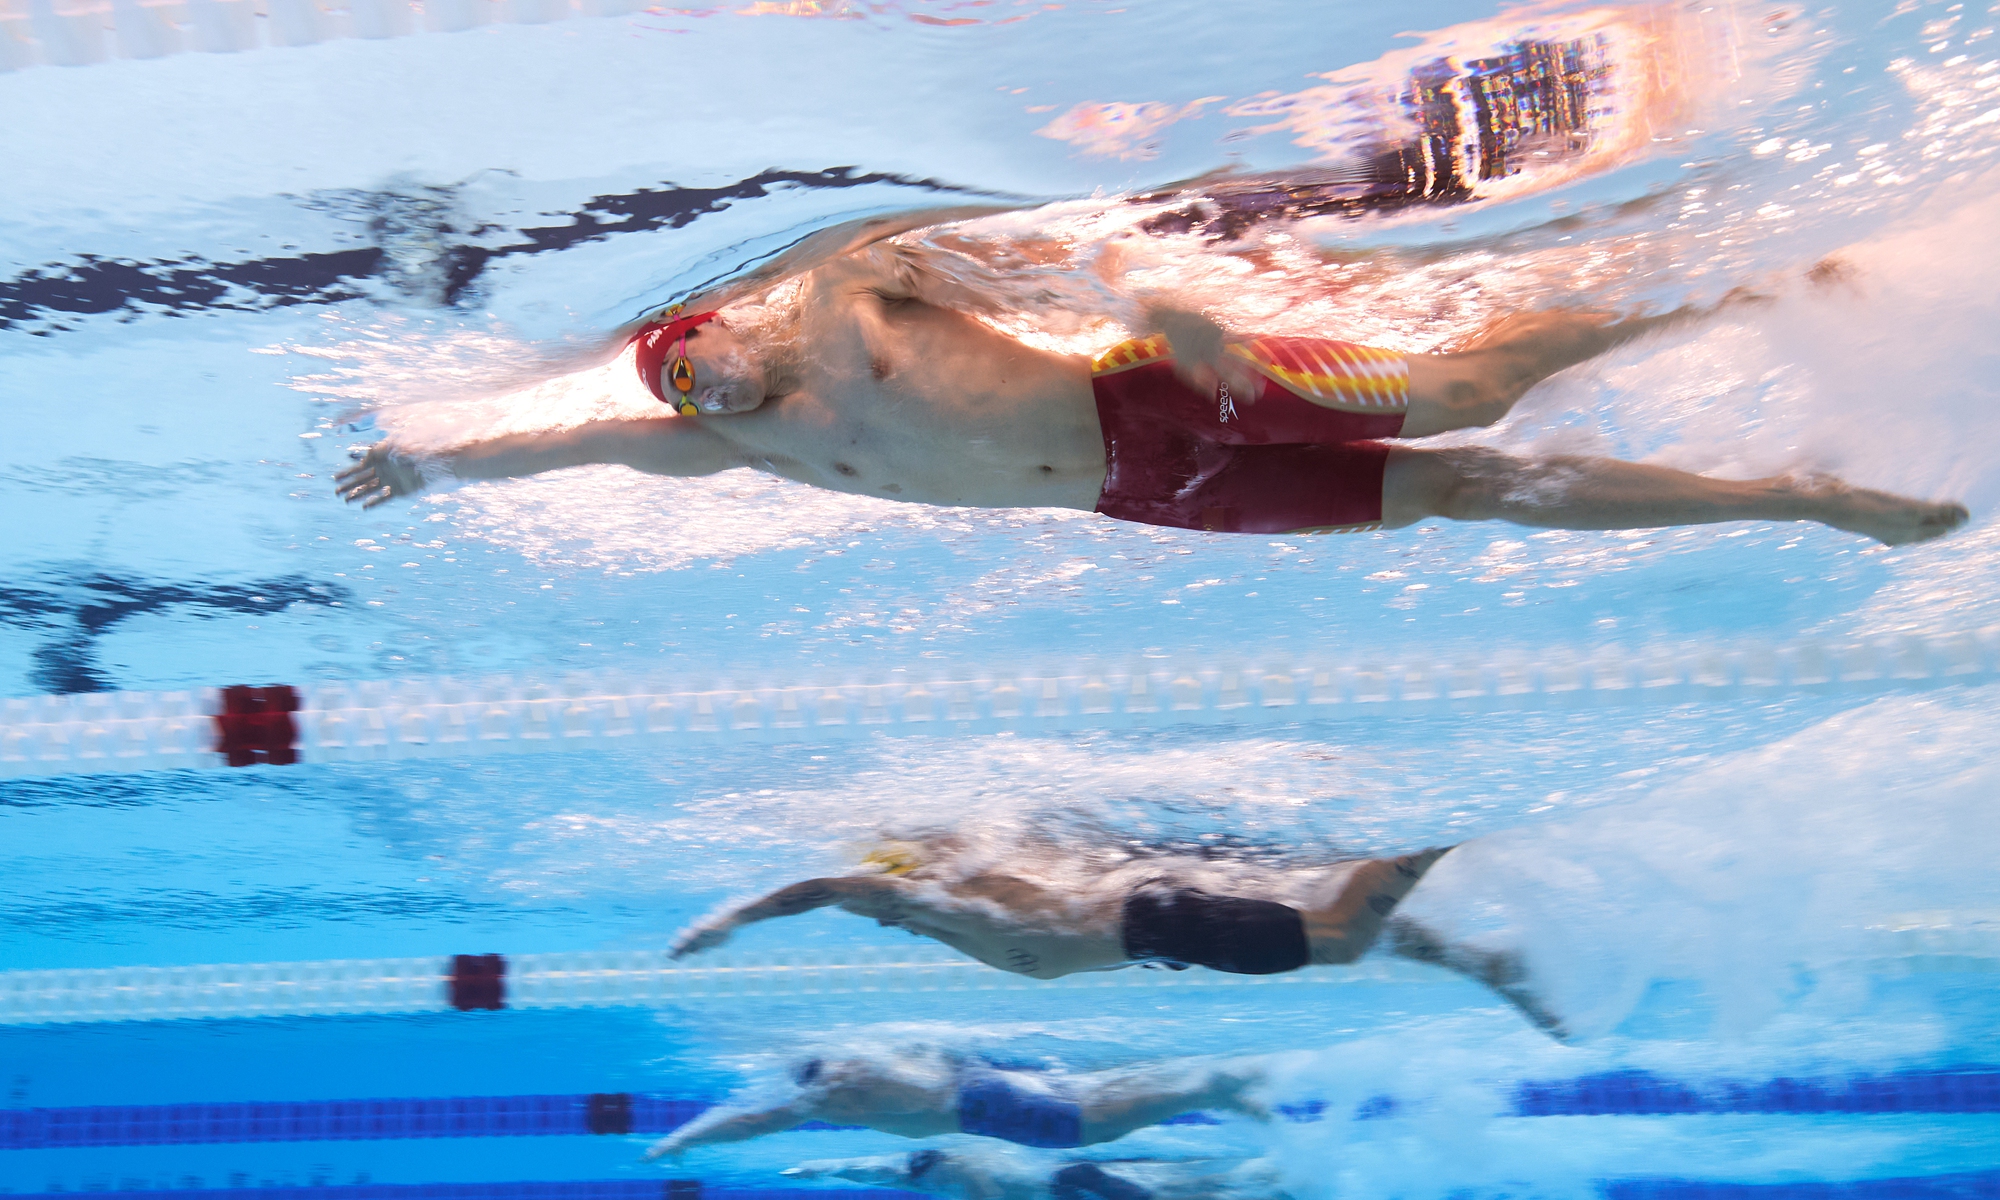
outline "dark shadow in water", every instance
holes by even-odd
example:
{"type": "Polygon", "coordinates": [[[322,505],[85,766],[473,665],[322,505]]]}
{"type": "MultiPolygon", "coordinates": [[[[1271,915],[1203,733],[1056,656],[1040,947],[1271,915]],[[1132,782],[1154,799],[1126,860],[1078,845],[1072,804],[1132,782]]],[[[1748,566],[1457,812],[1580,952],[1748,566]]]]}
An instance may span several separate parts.
{"type": "Polygon", "coordinates": [[[102,675],[96,663],[96,640],[129,617],[180,607],[197,619],[212,619],[228,615],[265,615],[281,612],[295,604],[334,607],[352,598],[341,585],[315,582],[302,576],[287,576],[246,583],[213,585],[160,583],[102,573],[91,573],[41,586],[0,585],[0,625],[51,633],[52,639],[34,650],[30,683],[48,693],[72,693],[110,691],[115,686],[102,675]]]}
{"type": "Polygon", "coordinates": [[[302,304],[331,304],[370,296],[369,280],[449,306],[467,299],[487,266],[496,259],[561,250],[623,234],[685,227],[700,217],[784,188],[838,189],[887,184],[929,192],[974,196],[992,195],[941,182],[845,166],[816,171],[769,170],[736,183],[716,188],[660,187],[591,198],[563,224],[513,230],[490,225],[456,229],[452,188],[417,188],[415,193],[365,193],[342,197],[340,206],[368,214],[369,234],[381,244],[359,249],[220,264],[197,258],[141,262],[82,255],[72,262],[47,264],[0,283],[0,330],[22,327],[39,337],[69,330],[61,318],[120,312],[127,321],[148,313],[179,315],[213,310],[258,311],[302,304]]]}
{"type": "Polygon", "coordinates": [[[164,310],[170,315],[209,310],[253,311],[305,303],[335,303],[365,296],[353,283],[377,273],[385,253],[379,247],[230,263],[214,263],[199,259],[144,263],[110,260],[87,254],[70,263],[53,263],[0,283],[0,330],[32,321],[51,322],[29,331],[41,337],[68,328],[49,320],[52,314],[94,315],[126,309],[138,312],[164,310]]]}
{"type": "Polygon", "coordinates": [[[159,804],[213,801],[245,792],[267,799],[272,791],[296,796],[309,790],[303,777],[264,772],[228,773],[169,770],[117,775],[60,776],[0,781],[0,808],[33,809],[82,807],[89,808],[141,808],[159,804]]]}

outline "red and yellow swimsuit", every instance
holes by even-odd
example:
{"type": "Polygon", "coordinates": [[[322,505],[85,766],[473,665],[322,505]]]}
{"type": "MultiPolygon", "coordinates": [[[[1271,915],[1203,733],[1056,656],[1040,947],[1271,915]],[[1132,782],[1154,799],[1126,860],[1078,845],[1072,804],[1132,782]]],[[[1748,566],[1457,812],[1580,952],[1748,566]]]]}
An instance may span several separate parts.
{"type": "Polygon", "coordinates": [[[1107,476],[1096,511],[1115,518],[1177,528],[1250,533],[1345,532],[1379,528],[1388,447],[1374,440],[1399,434],[1408,405],[1408,367],[1402,356],[1388,351],[1314,338],[1260,337],[1229,344],[1225,352],[1249,361],[1260,377],[1254,396],[1233,395],[1226,383],[1209,393],[1196,392],[1173,374],[1172,349],[1163,336],[1124,341],[1093,361],[1093,388],[1106,448],[1107,476]]]}

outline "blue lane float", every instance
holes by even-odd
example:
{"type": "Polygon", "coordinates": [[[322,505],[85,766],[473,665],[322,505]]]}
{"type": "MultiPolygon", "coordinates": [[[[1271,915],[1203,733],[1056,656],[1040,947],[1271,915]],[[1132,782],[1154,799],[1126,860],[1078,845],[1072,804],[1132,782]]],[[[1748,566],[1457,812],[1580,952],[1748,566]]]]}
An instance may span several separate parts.
{"type": "MultiPolygon", "coordinates": [[[[89,1106],[0,1110],[0,1150],[59,1149],[122,1146],[554,1136],[666,1135],[710,1107],[707,1101],[629,1093],[89,1106]]],[[[1521,1083],[1514,1091],[1511,1116],[1759,1114],[2000,1114],[2000,1069],[1980,1067],[1913,1071],[1839,1079],[1690,1083],[1636,1071],[1609,1072],[1566,1080],[1521,1083]]],[[[1375,1096],[1355,1108],[1354,1119],[1381,1119],[1402,1107],[1390,1096],[1375,1096]]],[[[1286,1120],[1312,1122],[1328,1115],[1327,1105],[1314,1102],[1279,1107],[1286,1120]]],[[[1216,1118],[1198,1113],[1175,1118],[1168,1124],[1208,1124],[1216,1118]]],[[[803,1128],[826,1130],[854,1128],[815,1122],[803,1128]]]]}
{"type": "Polygon", "coordinates": [[[1727,1183],[1668,1178],[1600,1182],[1597,1189],[1606,1200],[1993,1200],[2000,1195],[2000,1172],[1980,1172],[1949,1175],[1835,1182],[1805,1181],[1763,1184],[1727,1183]]]}
{"type": "Polygon", "coordinates": [[[1981,1068],[1918,1070],[1834,1080],[1779,1078],[1752,1084],[1722,1081],[1700,1085],[1664,1078],[1642,1071],[1605,1072],[1565,1081],[1522,1083],[1513,1095],[1516,1116],[1596,1115],[1773,1114],[2000,1113],[2000,1070],[1981,1068]]]}

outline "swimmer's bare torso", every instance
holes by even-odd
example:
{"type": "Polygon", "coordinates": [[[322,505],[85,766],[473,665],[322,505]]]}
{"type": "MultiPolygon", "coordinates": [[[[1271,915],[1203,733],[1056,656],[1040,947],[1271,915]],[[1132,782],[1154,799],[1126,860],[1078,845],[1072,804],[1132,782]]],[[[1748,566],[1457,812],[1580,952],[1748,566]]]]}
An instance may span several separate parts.
{"type": "MultiPolygon", "coordinates": [[[[880,251],[854,255],[812,272],[802,283],[796,351],[786,355],[780,389],[755,410],[693,420],[722,464],[756,468],[830,490],[942,505],[1062,507],[1089,510],[1095,506],[1105,473],[1105,455],[1091,389],[1089,360],[1030,348],[969,316],[923,301],[895,269],[897,256],[880,251]]],[[[637,436],[682,437],[693,430],[647,428],[637,436]]]]}
{"type": "MultiPolygon", "coordinates": [[[[684,931],[673,948],[675,958],[717,946],[746,925],[832,906],[942,942],[990,966],[1040,979],[1127,966],[1135,962],[1127,904],[1135,888],[1166,877],[1154,867],[1079,873],[1063,886],[992,868],[963,873],[955,867],[946,841],[925,848],[920,865],[901,872],[806,879],[714,916],[684,931]]],[[[1298,962],[1342,963],[1354,961],[1374,940],[1386,915],[1446,850],[1436,849],[1394,859],[1348,860],[1312,870],[1302,909],[1287,910],[1304,945],[1298,962]]]]}

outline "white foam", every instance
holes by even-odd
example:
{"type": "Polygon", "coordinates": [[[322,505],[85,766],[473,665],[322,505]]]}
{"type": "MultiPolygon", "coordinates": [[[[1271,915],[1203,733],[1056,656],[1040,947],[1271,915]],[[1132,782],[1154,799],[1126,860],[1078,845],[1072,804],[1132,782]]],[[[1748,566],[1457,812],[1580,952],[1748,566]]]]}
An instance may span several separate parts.
{"type": "Polygon", "coordinates": [[[1679,979],[1697,984],[1712,1009],[1708,1030],[1726,1041],[1770,1031],[1824,1045],[1829,1025],[1869,1010],[1870,997],[1843,978],[1846,962],[1865,956],[1883,930],[1904,928],[1942,910],[1945,922],[1984,927],[2000,919],[2000,876],[1992,871],[1991,798],[2000,792],[2000,724],[1991,688],[1951,696],[1877,700],[1761,750],[1740,753],[1640,800],[1621,800],[1584,817],[1509,831],[1473,841],[1444,859],[1408,902],[1408,914],[1524,951],[1536,986],[1580,1036],[1603,1036],[1635,1012],[1654,983],[1679,979]],[[1777,1018],[1804,1012],[1816,1020],[1786,1027],[1777,1018]]]}

